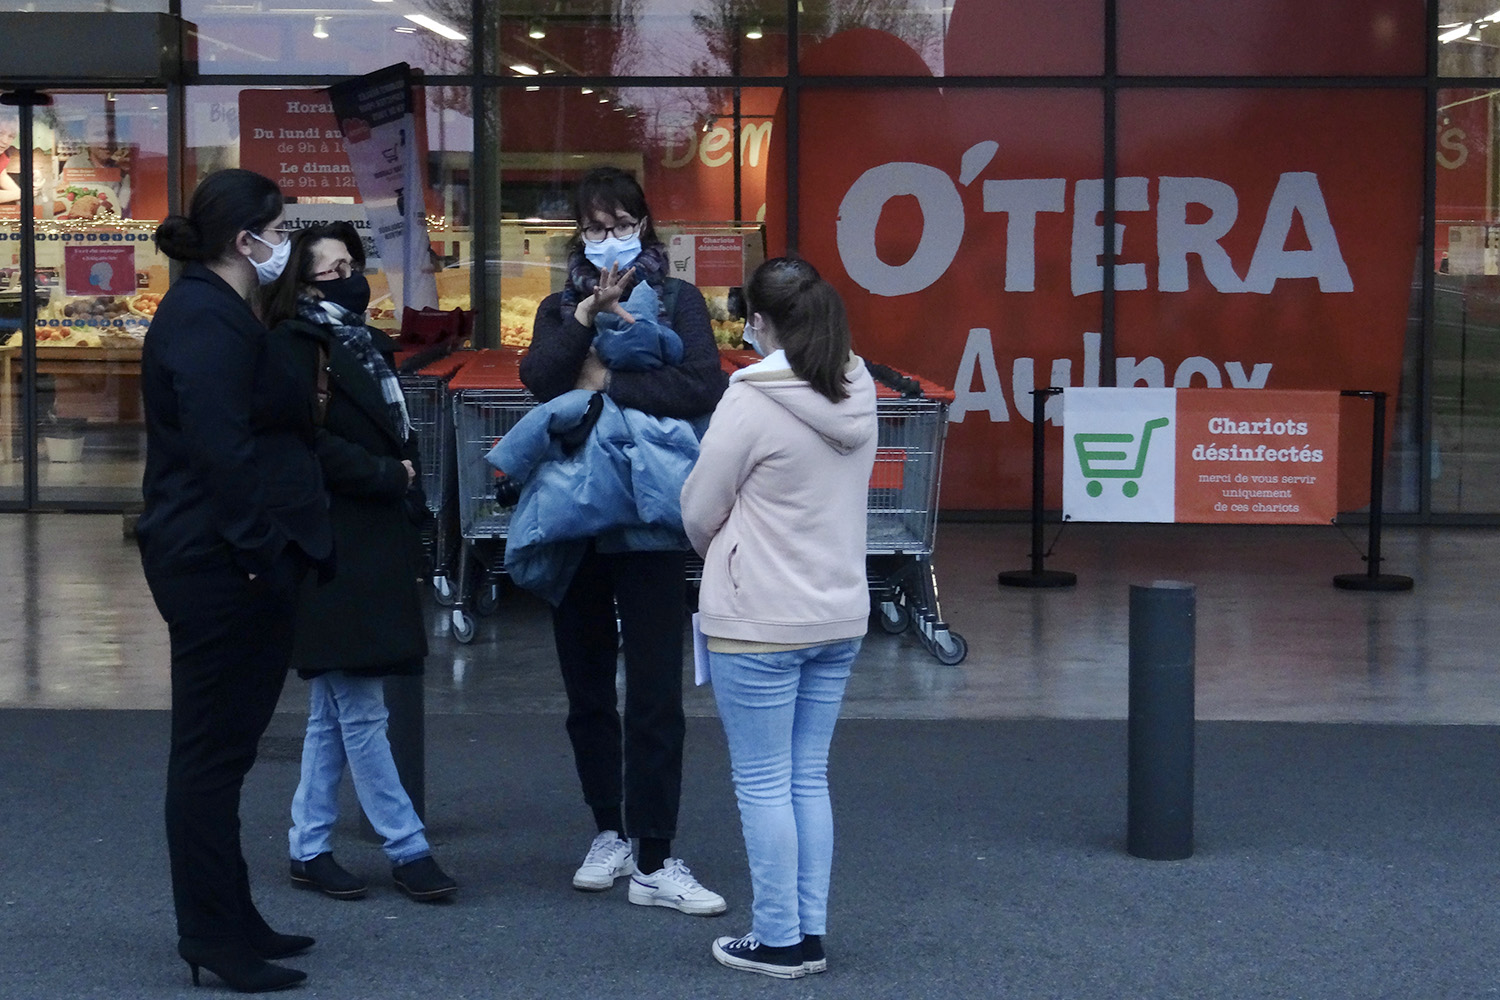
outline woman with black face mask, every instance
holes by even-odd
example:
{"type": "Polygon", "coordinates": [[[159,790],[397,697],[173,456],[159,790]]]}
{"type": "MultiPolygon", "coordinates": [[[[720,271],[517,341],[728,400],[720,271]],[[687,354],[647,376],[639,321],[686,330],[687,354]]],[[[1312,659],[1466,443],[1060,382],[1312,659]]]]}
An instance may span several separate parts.
{"type": "Polygon", "coordinates": [[[330,837],[338,814],[338,789],[346,763],[367,817],[383,841],[397,887],[422,902],[448,896],[458,888],[433,860],[423,825],[398,775],[386,733],[385,676],[421,674],[427,649],[419,586],[422,553],[419,530],[407,510],[426,511],[425,503],[408,501],[417,481],[417,445],[391,359],[395,345],[385,334],[364,324],[370,293],[361,238],[348,222],[306,228],[295,234],[285,276],[271,288],[267,311],[275,345],[286,350],[305,379],[304,390],[316,424],[316,450],[329,494],[338,572],[330,582],[301,589],[291,665],[310,683],[310,710],[289,839],[291,881],[339,899],[355,899],[366,893],[365,882],[335,863],[330,837]]]}

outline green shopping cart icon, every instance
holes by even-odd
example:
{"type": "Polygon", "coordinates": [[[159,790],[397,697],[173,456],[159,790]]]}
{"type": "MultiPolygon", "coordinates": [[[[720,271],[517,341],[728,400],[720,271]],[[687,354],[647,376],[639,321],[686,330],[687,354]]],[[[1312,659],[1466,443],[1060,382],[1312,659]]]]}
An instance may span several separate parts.
{"type": "Polygon", "coordinates": [[[1169,425],[1169,418],[1159,417],[1148,421],[1144,424],[1133,466],[1100,467],[1099,463],[1130,462],[1130,455],[1124,450],[1102,450],[1098,445],[1127,445],[1135,440],[1135,435],[1127,433],[1080,433],[1073,436],[1083,475],[1089,481],[1084,489],[1090,497],[1099,497],[1103,491],[1102,479],[1126,479],[1121,492],[1127,497],[1135,497],[1139,491],[1137,480],[1142,474],[1153,430],[1169,425]]]}

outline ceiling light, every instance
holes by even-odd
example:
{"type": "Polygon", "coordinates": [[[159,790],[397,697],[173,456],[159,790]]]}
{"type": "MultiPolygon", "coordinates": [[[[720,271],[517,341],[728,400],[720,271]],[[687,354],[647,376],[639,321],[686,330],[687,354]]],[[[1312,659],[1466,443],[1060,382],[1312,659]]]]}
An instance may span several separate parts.
{"type": "Polygon", "coordinates": [[[315,18],[315,25],[312,33],[313,37],[320,39],[325,39],[330,36],[326,28],[326,24],[329,18],[325,16],[319,16],[315,18]]]}
{"type": "Polygon", "coordinates": [[[537,92],[541,90],[540,86],[535,85],[531,85],[524,88],[528,92],[537,92]]]}
{"type": "Polygon", "coordinates": [[[556,69],[551,63],[544,63],[541,71],[543,75],[552,75],[556,73],[556,69]]]}
{"type": "Polygon", "coordinates": [[[1474,25],[1470,22],[1465,22],[1456,27],[1444,32],[1439,35],[1439,41],[1442,43],[1452,42],[1469,34],[1474,25]]]}
{"type": "Polygon", "coordinates": [[[580,90],[581,94],[585,95],[589,95],[594,93],[593,89],[589,87],[582,87],[580,90]]]}
{"type": "Polygon", "coordinates": [[[537,68],[525,63],[511,64],[509,68],[519,75],[526,76],[534,76],[539,75],[537,68]]]}
{"type": "Polygon", "coordinates": [[[416,33],[417,28],[406,26],[398,26],[393,29],[396,33],[411,34],[416,33]]]}
{"type": "Polygon", "coordinates": [[[745,38],[752,40],[760,40],[763,36],[763,22],[757,20],[750,23],[745,32],[745,38]]]}
{"type": "Polygon", "coordinates": [[[542,39],[546,37],[546,31],[544,23],[539,17],[531,20],[528,25],[528,36],[533,39],[542,39]]]}
{"type": "Polygon", "coordinates": [[[601,96],[598,100],[600,104],[610,104],[610,99],[606,96],[601,96]]]}
{"type": "Polygon", "coordinates": [[[709,132],[715,122],[715,118],[712,116],[705,117],[701,126],[701,132],[705,134],[709,132]]]}
{"type": "Polygon", "coordinates": [[[1496,10],[1482,19],[1482,20],[1490,22],[1500,22],[1500,10],[1496,10]]]}
{"type": "Polygon", "coordinates": [[[468,36],[426,15],[420,14],[406,14],[404,18],[445,38],[456,41],[466,41],[468,36]]]}

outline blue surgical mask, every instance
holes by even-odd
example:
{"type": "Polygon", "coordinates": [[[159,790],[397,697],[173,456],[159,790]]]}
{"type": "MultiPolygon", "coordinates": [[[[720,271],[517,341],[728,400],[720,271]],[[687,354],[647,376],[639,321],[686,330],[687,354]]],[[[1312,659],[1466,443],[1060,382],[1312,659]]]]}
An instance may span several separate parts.
{"type": "Polygon", "coordinates": [[[264,285],[271,284],[282,274],[289,259],[291,251],[290,239],[284,236],[280,243],[272,244],[252,231],[251,237],[270,248],[271,256],[267,261],[258,262],[251,259],[259,284],[264,285]]]}
{"type": "Polygon", "coordinates": [[[636,233],[624,238],[617,237],[611,234],[598,243],[584,241],[584,254],[588,261],[601,271],[607,270],[612,264],[621,269],[627,268],[639,255],[642,249],[640,235],[636,233]]]}

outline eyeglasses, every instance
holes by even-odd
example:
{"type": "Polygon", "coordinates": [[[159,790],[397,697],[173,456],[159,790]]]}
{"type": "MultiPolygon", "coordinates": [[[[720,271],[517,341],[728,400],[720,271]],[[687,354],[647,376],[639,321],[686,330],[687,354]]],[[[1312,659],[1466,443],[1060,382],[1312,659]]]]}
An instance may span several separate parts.
{"type": "Polygon", "coordinates": [[[277,244],[284,242],[292,236],[296,230],[290,227],[279,227],[274,229],[268,228],[264,228],[260,230],[246,230],[251,236],[264,244],[268,246],[277,245],[271,243],[263,238],[263,234],[272,233],[279,235],[281,239],[277,241],[277,244]]]}
{"type": "Polygon", "coordinates": [[[330,268],[312,273],[312,280],[322,280],[334,277],[345,279],[355,275],[362,275],[365,267],[346,261],[338,261],[330,268]]]}
{"type": "Polygon", "coordinates": [[[581,228],[584,239],[589,242],[601,242],[611,235],[617,238],[623,239],[631,235],[642,225],[642,221],[618,221],[613,227],[606,227],[594,222],[581,228]]]}

